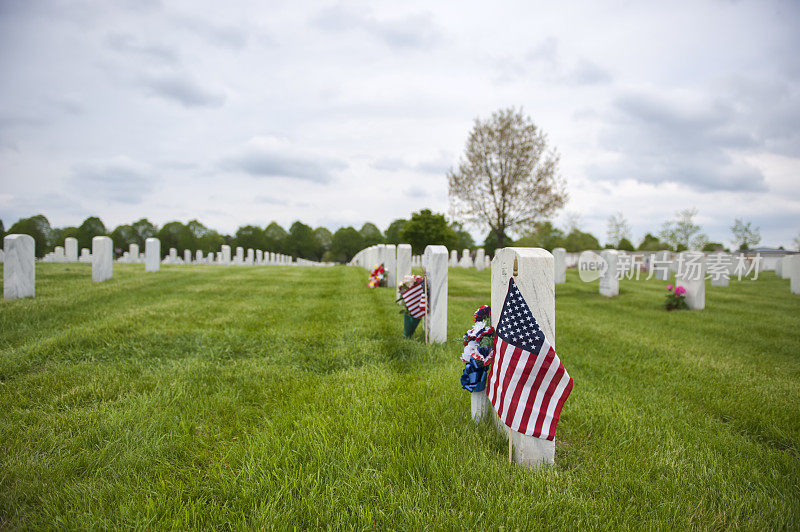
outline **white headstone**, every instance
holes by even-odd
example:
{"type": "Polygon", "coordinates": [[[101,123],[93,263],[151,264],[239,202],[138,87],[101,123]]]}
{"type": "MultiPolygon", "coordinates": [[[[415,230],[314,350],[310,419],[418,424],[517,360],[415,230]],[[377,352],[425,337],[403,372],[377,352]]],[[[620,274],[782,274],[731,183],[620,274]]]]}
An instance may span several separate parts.
{"type": "Polygon", "coordinates": [[[675,285],[684,287],[686,290],[685,299],[690,310],[702,310],[705,306],[705,280],[706,270],[705,257],[702,252],[681,252],[676,262],[676,276],[675,285]]]}
{"type": "MultiPolygon", "coordinates": [[[[497,327],[502,307],[508,290],[509,278],[513,275],[515,259],[517,263],[516,284],[548,341],[555,349],[555,303],[554,258],[548,251],[538,248],[503,248],[497,250],[491,266],[492,277],[491,292],[492,326],[497,327]]],[[[555,441],[525,435],[512,430],[510,434],[512,441],[514,463],[530,467],[539,467],[554,463],[555,441]]],[[[510,433],[508,427],[500,421],[493,409],[491,409],[496,422],[500,425],[506,435],[510,433]]]]}
{"type": "Polygon", "coordinates": [[[412,247],[408,244],[399,244],[397,247],[396,270],[397,272],[396,276],[395,289],[397,289],[397,284],[399,284],[406,275],[410,275],[412,271],[411,256],[412,258],[412,247]]]}
{"type": "Polygon", "coordinates": [[[90,262],[91,260],[91,254],[89,249],[87,248],[82,248],[80,254],[79,261],[84,262],[90,262]]]}
{"type": "Polygon", "coordinates": [[[601,257],[605,262],[607,267],[600,277],[599,282],[599,293],[604,296],[609,297],[617,296],[619,292],[618,263],[618,251],[614,250],[602,250],[601,257]]]}
{"type": "Polygon", "coordinates": [[[424,250],[423,263],[428,281],[428,297],[430,312],[426,319],[428,331],[428,337],[431,342],[444,343],[447,339],[447,312],[448,290],[448,255],[446,247],[441,245],[428,245],[424,250]]]}
{"type": "Polygon", "coordinates": [[[4,253],[3,286],[4,299],[9,300],[30,297],[35,297],[35,242],[32,236],[24,234],[10,234],[5,236],[3,249],[4,253]]]}
{"type": "Polygon", "coordinates": [[[473,268],[473,262],[470,253],[470,249],[463,249],[462,252],[462,257],[459,262],[459,266],[463,268],[473,268]]]}
{"type": "Polygon", "coordinates": [[[475,266],[478,271],[483,271],[486,267],[486,261],[485,250],[482,248],[478,248],[476,252],[475,262],[475,266]]]}
{"type": "Polygon", "coordinates": [[[56,246],[54,249],[54,256],[55,262],[64,262],[66,261],[66,257],[64,247],[60,246],[56,246]]]}
{"type": "Polygon", "coordinates": [[[385,247],[385,267],[387,279],[387,286],[396,288],[398,283],[397,268],[397,250],[395,244],[387,244],[385,247]]]}
{"type": "Polygon", "coordinates": [[[234,263],[238,265],[243,265],[244,263],[244,248],[240,246],[235,248],[236,253],[234,259],[234,263]]]}
{"type": "Polygon", "coordinates": [[[92,280],[95,282],[101,282],[111,279],[113,275],[113,243],[110,237],[104,236],[95,236],[92,240],[92,280]]]}
{"type": "Polygon", "coordinates": [[[453,266],[454,267],[458,265],[458,254],[457,250],[452,250],[451,249],[450,254],[449,266],[453,266]]]}
{"type": "Polygon", "coordinates": [[[566,282],[566,249],[558,247],[560,248],[554,248],[552,253],[554,260],[554,280],[555,284],[562,284],[566,282]]]}
{"type": "Polygon", "coordinates": [[[78,258],[78,242],[76,238],[72,237],[67,237],[65,240],[64,251],[65,249],[65,257],[67,262],[77,262],[78,258]]]}
{"type": "Polygon", "coordinates": [[[253,248],[248,248],[246,253],[246,257],[245,262],[248,265],[254,265],[255,261],[255,252],[253,248]]]}
{"type": "Polygon", "coordinates": [[[170,248],[169,251],[169,261],[167,261],[171,264],[176,264],[177,262],[177,249],[175,248],[170,248]]]}
{"type": "Polygon", "coordinates": [[[185,249],[183,253],[183,259],[184,263],[189,264],[191,264],[192,260],[192,255],[190,250],[186,249],[185,249]]]}
{"type": "Polygon", "coordinates": [[[132,243],[134,244],[129,244],[129,255],[131,262],[138,262],[139,258],[139,248],[138,244],[132,243]]]}
{"type": "Polygon", "coordinates": [[[201,265],[204,261],[204,256],[202,250],[196,250],[195,253],[195,262],[201,265]]]}
{"type": "Polygon", "coordinates": [[[264,262],[264,254],[263,250],[258,249],[260,250],[256,250],[256,257],[255,259],[257,264],[262,265],[264,262]]]}
{"type": "Polygon", "coordinates": [[[800,294],[800,254],[795,254],[788,257],[786,262],[784,263],[784,267],[787,271],[785,273],[790,280],[790,290],[792,294],[800,294]]]}
{"type": "Polygon", "coordinates": [[[145,272],[158,272],[160,267],[161,260],[160,239],[151,237],[146,239],[145,244],[145,272]]]}

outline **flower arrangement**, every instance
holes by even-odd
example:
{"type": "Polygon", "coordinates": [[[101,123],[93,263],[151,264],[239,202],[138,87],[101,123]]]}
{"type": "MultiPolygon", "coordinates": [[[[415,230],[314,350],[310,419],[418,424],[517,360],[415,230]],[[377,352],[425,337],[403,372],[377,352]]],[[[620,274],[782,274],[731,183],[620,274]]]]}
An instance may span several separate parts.
{"type": "Polygon", "coordinates": [[[685,298],[686,290],[684,287],[670,284],[667,287],[667,294],[664,306],[667,311],[673,310],[688,309],[688,305],[685,298]]]}
{"type": "Polygon", "coordinates": [[[376,266],[370,274],[368,280],[368,287],[373,288],[381,286],[386,286],[386,278],[384,266],[385,265],[381,264],[376,266]]]}
{"type": "Polygon", "coordinates": [[[491,309],[487,304],[478,308],[474,314],[474,326],[466,332],[463,338],[464,348],[460,359],[466,364],[461,377],[461,384],[463,388],[471,392],[477,392],[485,390],[488,371],[494,357],[494,337],[495,331],[491,324],[491,309]]]}

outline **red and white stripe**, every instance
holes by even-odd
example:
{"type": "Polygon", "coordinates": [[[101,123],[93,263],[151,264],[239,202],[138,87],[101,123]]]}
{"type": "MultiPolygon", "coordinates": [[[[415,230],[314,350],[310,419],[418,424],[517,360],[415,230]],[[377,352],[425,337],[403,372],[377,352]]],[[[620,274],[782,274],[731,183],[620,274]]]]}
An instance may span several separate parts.
{"type": "Polygon", "coordinates": [[[495,341],[495,360],[486,392],[495,410],[502,421],[513,430],[531,436],[553,440],[563,404],[572,390],[573,382],[549,342],[545,339],[538,353],[531,353],[508,343],[496,336],[495,341]]]}
{"type": "Polygon", "coordinates": [[[415,318],[421,318],[426,314],[427,308],[427,303],[422,282],[405,291],[402,295],[402,297],[411,316],[415,318]]]}

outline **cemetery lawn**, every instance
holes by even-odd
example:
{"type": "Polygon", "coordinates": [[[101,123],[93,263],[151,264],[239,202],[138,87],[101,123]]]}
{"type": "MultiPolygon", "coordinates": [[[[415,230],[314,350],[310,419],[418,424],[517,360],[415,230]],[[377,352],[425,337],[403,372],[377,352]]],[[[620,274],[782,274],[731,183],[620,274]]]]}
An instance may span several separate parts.
{"type": "Polygon", "coordinates": [[[575,383],[557,431],[556,466],[539,472],[508,465],[505,438],[488,422],[475,427],[469,419],[469,395],[458,385],[460,338],[477,306],[489,302],[490,273],[450,268],[449,343],[432,347],[403,337],[393,289],[366,289],[366,271],[358,268],[164,266],[158,274],[145,274],[142,265],[115,264],[113,281],[93,284],[87,264],[37,264],[36,299],[0,302],[0,528],[51,529],[123,528],[313,528],[436,529],[631,528],[800,529],[800,296],[791,296],[788,282],[765,272],[758,281],[732,282],[730,288],[707,287],[707,308],[700,312],[663,312],[664,281],[622,281],[620,296],[609,300],[597,295],[597,283],[584,284],[569,270],[567,284],[557,286],[556,347],[575,383]]]}

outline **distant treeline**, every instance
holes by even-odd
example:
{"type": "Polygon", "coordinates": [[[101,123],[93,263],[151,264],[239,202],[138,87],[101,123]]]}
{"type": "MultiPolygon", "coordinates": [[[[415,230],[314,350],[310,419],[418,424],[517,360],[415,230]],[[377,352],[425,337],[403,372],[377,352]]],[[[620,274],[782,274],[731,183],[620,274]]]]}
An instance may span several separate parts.
{"type": "MultiPolygon", "coordinates": [[[[10,233],[29,234],[36,240],[36,257],[42,257],[57,246],[63,246],[65,237],[75,237],[78,241],[78,247],[90,249],[93,236],[111,236],[117,255],[127,250],[130,244],[138,244],[143,251],[145,240],[150,237],[160,238],[162,255],[166,256],[171,248],[194,251],[200,250],[204,253],[217,252],[224,243],[234,247],[260,249],[312,260],[347,262],[360,250],[368,246],[381,243],[410,243],[415,254],[421,254],[428,244],[440,244],[455,250],[473,249],[477,247],[472,237],[460,224],[447,221],[445,215],[425,209],[411,215],[408,219],[395,219],[383,233],[374,223],[364,223],[361,228],[343,227],[333,232],[324,227],[313,228],[299,221],[294,222],[287,230],[274,221],[265,226],[247,225],[239,227],[233,235],[223,234],[195,220],[184,223],[175,220],[159,227],[145,218],[109,230],[98,217],[89,217],[76,227],[52,227],[44,214],[18,220],[6,231],[0,220],[0,237],[10,233]]],[[[602,248],[598,239],[591,234],[574,229],[567,233],[553,226],[550,221],[537,223],[533,232],[515,241],[512,245],[540,247],[550,250],[556,247],[562,247],[571,252],[602,248]]],[[[617,248],[631,250],[648,250],[671,249],[648,233],[636,249],[626,238],[620,241],[617,248]]],[[[496,239],[491,232],[482,245],[490,256],[496,250],[496,239]]]]}

